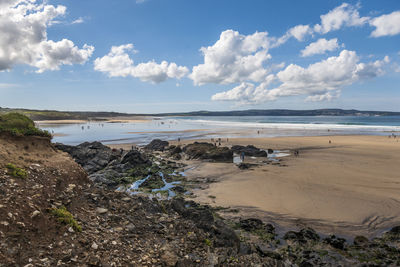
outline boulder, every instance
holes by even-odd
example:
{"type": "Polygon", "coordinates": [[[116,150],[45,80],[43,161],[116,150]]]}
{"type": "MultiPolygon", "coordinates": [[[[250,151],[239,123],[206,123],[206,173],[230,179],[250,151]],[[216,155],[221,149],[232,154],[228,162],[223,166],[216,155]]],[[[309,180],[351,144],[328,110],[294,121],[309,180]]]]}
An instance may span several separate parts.
{"type": "Polygon", "coordinates": [[[252,145],[244,146],[239,145],[235,145],[234,147],[233,145],[231,149],[234,153],[239,154],[240,154],[244,152],[245,156],[263,157],[267,157],[268,153],[264,150],[262,150],[252,145]]]}
{"type": "Polygon", "coordinates": [[[284,236],[283,239],[301,243],[307,243],[307,241],[319,241],[320,238],[318,234],[311,228],[304,228],[298,232],[292,231],[287,232],[284,236]]]}
{"type": "Polygon", "coordinates": [[[154,151],[164,151],[165,149],[169,144],[167,141],[163,141],[159,139],[153,139],[149,144],[144,147],[144,149],[154,151]]]}
{"type": "Polygon", "coordinates": [[[79,164],[90,174],[94,173],[106,167],[108,163],[112,161],[120,156],[120,151],[112,149],[104,145],[99,142],[86,142],[76,146],[69,146],[58,143],[54,144],[57,149],[64,151],[70,154],[78,164],[79,164]]]}
{"type": "Polygon", "coordinates": [[[334,248],[341,250],[343,250],[345,246],[346,240],[343,238],[336,237],[335,235],[331,235],[331,236],[325,238],[324,241],[324,242],[328,244],[334,248]]]}
{"type": "Polygon", "coordinates": [[[229,148],[225,147],[217,147],[212,144],[204,142],[195,142],[184,147],[183,150],[186,155],[188,155],[189,159],[197,159],[210,160],[216,162],[232,162],[233,160],[233,153],[229,148]]]}

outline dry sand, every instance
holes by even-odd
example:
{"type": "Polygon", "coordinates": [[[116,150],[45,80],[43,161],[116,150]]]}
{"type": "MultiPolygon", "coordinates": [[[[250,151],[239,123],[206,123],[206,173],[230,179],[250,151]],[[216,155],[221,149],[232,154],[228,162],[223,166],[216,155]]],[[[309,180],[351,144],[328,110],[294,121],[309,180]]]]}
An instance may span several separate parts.
{"type": "Polygon", "coordinates": [[[230,139],[227,145],[238,144],[246,145],[251,144],[261,148],[284,149],[298,149],[300,153],[299,157],[290,156],[283,159],[281,165],[263,165],[250,170],[239,170],[234,164],[204,163],[192,163],[196,168],[187,172],[189,179],[200,179],[206,177],[215,181],[207,189],[195,191],[197,201],[225,207],[239,208],[240,213],[232,216],[252,216],[275,222],[285,227],[297,227],[311,226],[322,232],[349,235],[361,234],[372,236],[392,226],[400,223],[400,143],[396,139],[380,136],[325,136],[323,137],[293,137],[271,138],[230,139]]]}

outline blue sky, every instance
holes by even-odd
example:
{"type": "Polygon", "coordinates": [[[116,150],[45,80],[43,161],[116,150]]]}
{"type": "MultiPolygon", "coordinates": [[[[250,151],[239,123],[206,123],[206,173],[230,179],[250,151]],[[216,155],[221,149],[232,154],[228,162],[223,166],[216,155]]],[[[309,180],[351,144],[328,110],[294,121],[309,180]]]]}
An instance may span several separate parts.
{"type": "Polygon", "coordinates": [[[65,110],[97,110],[142,113],[171,112],[201,110],[224,110],[258,108],[265,109],[276,108],[299,109],[330,108],[351,108],[367,110],[385,110],[400,111],[400,1],[322,1],[318,0],[296,1],[230,1],[147,0],[139,3],[134,0],[114,1],[92,0],[66,1],[2,0],[0,4],[0,106],[65,110]]]}

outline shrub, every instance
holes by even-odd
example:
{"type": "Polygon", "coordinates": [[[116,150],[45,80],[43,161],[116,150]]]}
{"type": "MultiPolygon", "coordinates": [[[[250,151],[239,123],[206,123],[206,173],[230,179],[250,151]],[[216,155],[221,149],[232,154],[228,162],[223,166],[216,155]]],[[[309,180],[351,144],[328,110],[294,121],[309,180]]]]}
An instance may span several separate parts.
{"type": "Polygon", "coordinates": [[[18,113],[9,113],[0,115],[0,132],[6,132],[12,135],[17,136],[38,136],[47,137],[51,138],[51,134],[47,131],[36,128],[34,122],[29,118],[22,114],[18,113]]]}
{"type": "Polygon", "coordinates": [[[57,216],[58,221],[65,224],[70,225],[75,231],[80,232],[82,231],[82,228],[74,218],[72,214],[63,206],[61,206],[61,207],[57,209],[55,208],[50,211],[56,218],[57,216]]]}
{"type": "Polygon", "coordinates": [[[6,166],[6,167],[8,170],[8,172],[11,176],[19,178],[25,178],[27,177],[27,173],[24,169],[16,167],[14,164],[8,163],[6,166]]]}

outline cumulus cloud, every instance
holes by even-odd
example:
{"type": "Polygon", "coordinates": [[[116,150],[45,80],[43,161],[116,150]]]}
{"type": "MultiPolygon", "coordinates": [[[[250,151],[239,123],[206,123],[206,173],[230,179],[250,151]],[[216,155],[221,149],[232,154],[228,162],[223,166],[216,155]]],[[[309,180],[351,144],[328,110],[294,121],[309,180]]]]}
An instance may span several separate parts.
{"type": "Polygon", "coordinates": [[[292,36],[299,41],[303,41],[304,39],[307,35],[311,35],[313,32],[313,31],[309,25],[298,25],[296,26],[291,28],[288,32],[289,35],[292,36]]]}
{"type": "Polygon", "coordinates": [[[360,17],[358,10],[359,6],[354,6],[347,3],[343,3],[343,4],[337,7],[330,11],[326,14],[320,16],[321,20],[321,24],[316,24],[314,27],[314,31],[320,33],[325,34],[331,31],[337,30],[344,26],[361,26],[368,22],[369,17],[360,17]]]}
{"type": "Polygon", "coordinates": [[[82,64],[87,61],[94,51],[94,47],[86,45],[81,49],[75,46],[72,41],[65,39],[58,41],[48,40],[47,35],[47,27],[51,25],[55,18],[65,15],[66,7],[59,5],[60,6],[47,5],[46,1],[26,0],[2,0],[0,4],[0,71],[11,70],[15,64],[26,64],[38,68],[38,72],[42,72],[48,70],[58,70],[61,65],[69,64],[82,64]]]}
{"type": "Polygon", "coordinates": [[[249,35],[243,35],[236,31],[229,30],[222,32],[218,41],[213,46],[203,47],[199,50],[204,54],[204,63],[193,67],[192,72],[189,77],[193,80],[196,85],[201,85],[207,83],[228,84],[245,81],[261,82],[267,75],[269,70],[264,67],[264,63],[271,58],[268,50],[271,45],[272,39],[268,37],[268,32],[259,32],[249,35]]]}
{"type": "Polygon", "coordinates": [[[334,38],[330,40],[326,40],[325,38],[322,38],[308,45],[305,49],[301,51],[301,56],[304,57],[311,56],[317,54],[323,54],[327,51],[333,51],[340,47],[339,46],[337,38],[334,38]]]}
{"type": "Polygon", "coordinates": [[[371,34],[372,37],[391,36],[396,35],[400,33],[400,11],[396,11],[389,14],[380,16],[373,19],[369,22],[371,26],[373,26],[376,28],[371,34]]]}
{"type": "Polygon", "coordinates": [[[262,83],[257,86],[252,83],[244,83],[228,91],[216,94],[211,99],[216,100],[235,101],[240,103],[257,104],[276,99],[280,97],[304,95],[308,96],[307,101],[315,101],[330,100],[339,95],[342,88],[353,83],[376,77],[377,76],[383,74],[383,66],[390,61],[387,56],[382,60],[366,63],[360,63],[359,58],[354,51],[343,50],[338,56],[329,58],[310,65],[306,68],[293,64],[291,64],[277,74],[271,75],[262,83]],[[275,83],[279,85],[272,88],[267,88],[275,83]]]}
{"type": "Polygon", "coordinates": [[[132,43],[119,46],[113,46],[108,54],[101,58],[97,58],[94,62],[94,69],[101,72],[106,73],[111,77],[125,77],[130,76],[138,78],[143,81],[155,83],[159,83],[171,78],[175,78],[180,79],[187,75],[189,71],[187,67],[179,66],[175,63],[169,63],[163,60],[160,64],[153,61],[151,61],[134,65],[134,61],[130,57],[128,51],[137,52],[134,48],[132,43]]]}

